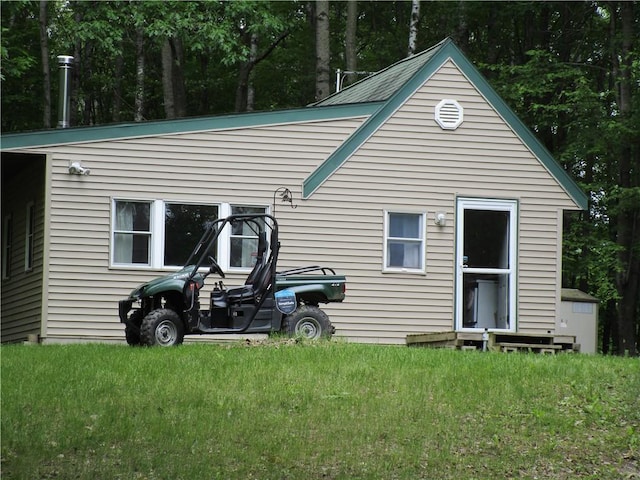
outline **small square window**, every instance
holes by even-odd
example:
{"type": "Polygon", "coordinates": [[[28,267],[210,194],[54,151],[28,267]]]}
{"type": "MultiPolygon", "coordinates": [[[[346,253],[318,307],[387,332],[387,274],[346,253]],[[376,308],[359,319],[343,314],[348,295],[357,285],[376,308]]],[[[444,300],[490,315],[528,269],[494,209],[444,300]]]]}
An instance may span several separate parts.
{"type": "Polygon", "coordinates": [[[403,271],[424,272],[425,266],[425,244],[424,240],[425,214],[421,213],[405,213],[387,212],[385,220],[385,238],[384,269],[392,271],[403,271]]]}

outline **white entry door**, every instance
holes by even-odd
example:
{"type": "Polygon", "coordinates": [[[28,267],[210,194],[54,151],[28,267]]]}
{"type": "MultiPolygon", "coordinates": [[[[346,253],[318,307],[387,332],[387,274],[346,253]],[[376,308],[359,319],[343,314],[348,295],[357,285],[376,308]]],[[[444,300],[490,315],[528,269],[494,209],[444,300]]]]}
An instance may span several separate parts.
{"type": "Polygon", "coordinates": [[[517,201],[504,200],[459,198],[457,202],[456,229],[456,330],[494,330],[515,331],[516,300],[517,230],[517,201]]]}

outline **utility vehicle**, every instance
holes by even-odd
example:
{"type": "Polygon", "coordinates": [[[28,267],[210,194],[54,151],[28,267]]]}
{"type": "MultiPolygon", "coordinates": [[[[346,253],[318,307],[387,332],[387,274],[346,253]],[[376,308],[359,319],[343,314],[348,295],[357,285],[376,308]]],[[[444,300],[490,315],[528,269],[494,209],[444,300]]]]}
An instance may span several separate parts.
{"type": "Polygon", "coordinates": [[[125,339],[130,345],[169,346],[181,344],[186,334],[266,333],[280,332],[314,339],[331,336],[335,331],[326,313],[318,307],[320,303],[341,302],[345,299],[346,279],[329,267],[312,266],[277,272],[277,265],[280,243],[278,239],[278,225],[275,217],[267,214],[239,214],[216,220],[209,224],[183,268],[176,272],[140,285],[130,293],[129,298],[119,301],[119,316],[125,327],[125,339]],[[225,228],[251,233],[257,240],[256,262],[242,286],[227,288],[222,280],[226,276],[214,257],[218,240],[225,228]],[[216,280],[206,302],[206,308],[201,308],[205,281],[210,274],[216,274],[222,279],[216,280]]]}

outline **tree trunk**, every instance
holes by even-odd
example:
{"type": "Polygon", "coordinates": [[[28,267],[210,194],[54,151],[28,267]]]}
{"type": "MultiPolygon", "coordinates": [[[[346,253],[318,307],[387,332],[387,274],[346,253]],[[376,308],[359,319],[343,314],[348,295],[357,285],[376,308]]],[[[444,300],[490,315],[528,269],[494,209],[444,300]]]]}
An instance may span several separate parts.
{"type": "MultiPolygon", "coordinates": [[[[347,15],[345,37],[345,49],[346,71],[349,72],[355,72],[357,69],[357,39],[357,25],[358,9],[357,0],[348,0],[347,7],[347,15]]],[[[346,73],[343,85],[344,87],[354,82],[357,78],[355,74],[346,73]]],[[[336,86],[337,91],[340,86],[336,86]]]]}
{"type": "Polygon", "coordinates": [[[167,119],[177,118],[186,116],[186,93],[185,89],[183,68],[184,62],[184,55],[182,43],[180,39],[172,38],[168,38],[163,42],[162,51],[162,78],[164,102],[165,114],[167,119]]]}
{"type": "MultiPolygon", "coordinates": [[[[640,242],[640,206],[633,198],[632,190],[640,187],[638,168],[640,164],[640,135],[636,128],[631,127],[627,138],[622,139],[618,166],[619,182],[622,192],[619,200],[617,222],[617,242],[620,247],[619,258],[622,269],[616,276],[616,284],[619,295],[617,331],[618,341],[618,354],[637,355],[637,321],[636,316],[640,294],[640,252],[637,247],[640,242]],[[627,191],[630,199],[624,195],[627,191]]],[[[620,53],[618,100],[619,104],[621,121],[632,122],[632,58],[634,34],[633,30],[634,12],[634,2],[620,2],[622,45],[620,53]]]]}
{"type": "MultiPolygon", "coordinates": [[[[253,81],[252,69],[249,73],[247,81],[247,92],[246,111],[254,111],[255,107],[255,91],[253,81]]],[[[258,37],[255,33],[251,35],[250,56],[250,62],[254,67],[258,61],[257,57],[258,55],[258,37]]]]}
{"type": "Polygon", "coordinates": [[[144,91],[145,71],[144,48],[144,35],[142,27],[136,29],[136,82],[134,104],[134,122],[140,122],[144,120],[144,91]]]}
{"type": "Polygon", "coordinates": [[[43,82],[43,128],[51,128],[51,77],[49,57],[49,52],[47,26],[47,6],[48,2],[45,0],[41,0],[39,6],[40,44],[42,64],[43,82]]]}
{"type": "Polygon", "coordinates": [[[315,14],[316,62],[316,92],[315,96],[316,102],[325,98],[330,94],[330,60],[329,15],[329,0],[317,0],[315,3],[315,14]]]}
{"type": "Polygon", "coordinates": [[[259,54],[258,49],[258,35],[254,33],[248,37],[250,55],[246,62],[242,62],[239,68],[238,83],[236,90],[236,101],[235,106],[237,112],[249,111],[253,111],[255,107],[255,93],[252,80],[252,72],[256,65],[269,56],[274,49],[291,33],[287,30],[280,34],[263,52],[259,54]]]}
{"type": "Polygon", "coordinates": [[[417,47],[417,41],[418,25],[420,14],[420,0],[412,0],[412,4],[409,29],[408,51],[407,56],[411,56],[415,54],[417,47]]]}
{"type": "Polygon", "coordinates": [[[257,58],[257,52],[258,38],[256,34],[246,35],[244,42],[249,42],[249,58],[245,61],[240,63],[238,74],[238,80],[236,90],[235,112],[243,112],[253,110],[254,106],[254,98],[251,98],[251,105],[250,102],[250,92],[252,89],[250,79],[251,73],[255,65],[257,58]]]}
{"type": "Polygon", "coordinates": [[[187,98],[185,86],[184,71],[185,60],[184,55],[184,49],[182,40],[178,38],[175,38],[171,40],[173,59],[173,77],[174,99],[174,105],[176,116],[180,118],[187,116],[187,98]]]}
{"type": "MultiPolygon", "coordinates": [[[[114,74],[114,82],[112,106],[112,113],[111,117],[113,122],[121,122],[122,98],[122,77],[124,66],[124,59],[122,54],[118,54],[115,61],[114,74]]],[[[121,45],[121,53],[124,49],[121,45]]]]}
{"type": "Polygon", "coordinates": [[[165,116],[168,119],[176,118],[173,82],[173,56],[169,37],[163,41],[162,50],[162,77],[163,93],[165,116]]]}

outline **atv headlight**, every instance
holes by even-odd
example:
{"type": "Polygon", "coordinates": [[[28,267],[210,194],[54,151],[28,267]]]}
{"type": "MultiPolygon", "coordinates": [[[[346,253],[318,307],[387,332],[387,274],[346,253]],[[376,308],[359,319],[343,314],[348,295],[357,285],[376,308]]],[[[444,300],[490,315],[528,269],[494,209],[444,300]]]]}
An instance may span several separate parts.
{"type": "Polygon", "coordinates": [[[137,288],[131,292],[129,297],[130,299],[138,301],[143,297],[144,287],[139,287],[137,288]]]}

